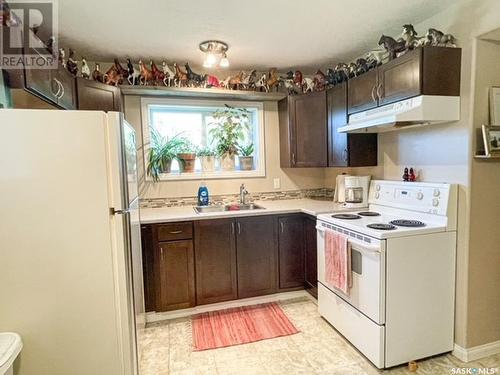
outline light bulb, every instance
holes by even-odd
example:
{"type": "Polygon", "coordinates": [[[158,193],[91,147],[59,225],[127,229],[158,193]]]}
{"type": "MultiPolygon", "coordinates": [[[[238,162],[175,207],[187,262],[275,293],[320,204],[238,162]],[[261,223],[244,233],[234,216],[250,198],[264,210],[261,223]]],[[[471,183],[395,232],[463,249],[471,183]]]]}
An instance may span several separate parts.
{"type": "Polygon", "coordinates": [[[209,52],[207,55],[206,60],[207,64],[211,64],[209,65],[212,66],[217,62],[217,58],[216,57],[213,53],[209,52]]]}
{"type": "Polygon", "coordinates": [[[229,61],[226,54],[224,53],[223,57],[222,58],[219,63],[220,67],[226,68],[230,66],[229,61]]]}
{"type": "Polygon", "coordinates": [[[208,59],[206,58],[203,63],[203,67],[206,68],[212,68],[213,66],[213,64],[209,63],[208,59]]]}

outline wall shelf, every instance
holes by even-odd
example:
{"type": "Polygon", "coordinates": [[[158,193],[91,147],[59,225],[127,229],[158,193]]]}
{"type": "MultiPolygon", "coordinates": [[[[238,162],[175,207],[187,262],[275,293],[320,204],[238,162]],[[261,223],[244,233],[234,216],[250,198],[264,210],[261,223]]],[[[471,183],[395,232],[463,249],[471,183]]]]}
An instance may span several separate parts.
{"type": "Polygon", "coordinates": [[[121,92],[125,95],[154,96],[177,97],[192,97],[199,98],[222,99],[258,101],[278,101],[288,96],[284,93],[280,93],[270,92],[270,93],[254,91],[234,90],[211,88],[166,87],[160,86],[130,86],[125,85],[120,86],[121,92]]]}

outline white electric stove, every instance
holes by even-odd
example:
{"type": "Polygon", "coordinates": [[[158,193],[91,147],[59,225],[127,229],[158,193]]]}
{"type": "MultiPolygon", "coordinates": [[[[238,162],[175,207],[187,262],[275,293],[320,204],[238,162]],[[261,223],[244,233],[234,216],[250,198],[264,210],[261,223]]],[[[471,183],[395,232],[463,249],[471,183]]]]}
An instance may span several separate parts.
{"type": "Polygon", "coordinates": [[[318,243],[318,305],[320,314],[327,320],[380,369],[449,351],[453,348],[457,196],[456,186],[447,184],[414,183],[375,180],[370,183],[368,204],[367,208],[319,215],[317,219],[318,243]],[[351,245],[352,287],[347,295],[325,282],[325,253],[324,236],[326,231],[335,231],[346,235],[351,245]]]}

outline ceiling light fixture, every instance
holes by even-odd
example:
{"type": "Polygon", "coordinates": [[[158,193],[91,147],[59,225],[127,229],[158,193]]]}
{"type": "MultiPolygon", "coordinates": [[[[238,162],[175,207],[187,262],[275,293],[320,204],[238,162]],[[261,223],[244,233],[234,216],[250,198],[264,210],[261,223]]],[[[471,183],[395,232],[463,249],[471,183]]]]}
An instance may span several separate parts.
{"type": "Polygon", "coordinates": [[[229,61],[227,57],[228,45],[221,41],[213,40],[209,40],[199,44],[199,49],[206,54],[205,59],[203,63],[203,67],[207,68],[211,68],[218,65],[221,67],[225,68],[229,66],[229,61]]]}

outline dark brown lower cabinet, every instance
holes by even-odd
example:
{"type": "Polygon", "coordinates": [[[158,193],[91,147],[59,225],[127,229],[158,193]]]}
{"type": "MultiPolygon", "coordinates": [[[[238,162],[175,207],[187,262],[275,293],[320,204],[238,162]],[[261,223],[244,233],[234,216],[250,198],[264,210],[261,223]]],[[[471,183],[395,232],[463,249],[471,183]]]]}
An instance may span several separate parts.
{"type": "Polygon", "coordinates": [[[303,288],[305,279],[304,276],[304,219],[302,215],[289,215],[287,216],[278,218],[278,234],[279,262],[279,286],[280,290],[285,290],[295,288],[303,288]]]}
{"type": "Polygon", "coordinates": [[[317,298],[317,246],[316,218],[308,216],[304,218],[304,233],[305,255],[305,286],[307,291],[315,297],[317,298]]]}
{"type": "Polygon", "coordinates": [[[216,220],[206,220],[196,221],[194,225],[195,239],[196,293],[196,301],[198,305],[238,299],[236,264],[235,223],[233,219],[218,219],[216,220]]]}
{"type": "Polygon", "coordinates": [[[275,228],[275,222],[273,216],[256,216],[252,217],[237,218],[235,222],[237,258],[238,292],[238,297],[243,298],[261,295],[271,294],[277,292],[277,280],[275,228]]]}
{"type": "Polygon", "coordinates": [[[164,311],[187,308],[195,305],[195,297],[194,252],[192,240],[181,240],[179,241],[159,242],[157,248],[157,269],[156,298],[157,302],[156,311],[164,311]]]}

